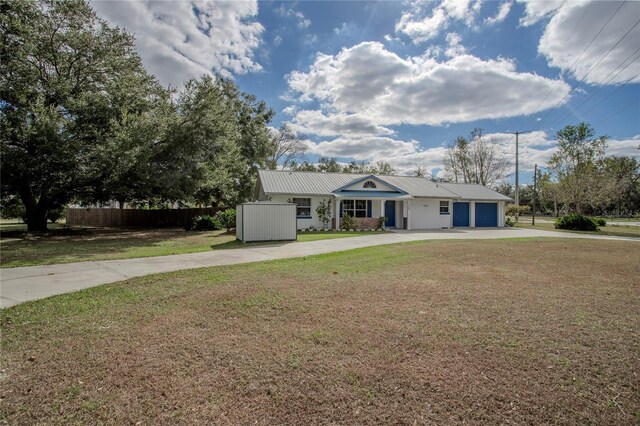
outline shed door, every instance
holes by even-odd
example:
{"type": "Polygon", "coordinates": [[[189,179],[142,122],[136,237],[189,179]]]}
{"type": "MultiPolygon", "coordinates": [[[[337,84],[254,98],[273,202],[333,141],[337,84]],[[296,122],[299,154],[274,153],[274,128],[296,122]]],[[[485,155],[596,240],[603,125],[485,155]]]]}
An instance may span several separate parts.
{"type": "Polygon", "coordinates": [[[497,203],[475,203],[475,227],[497,227],[497,203]]]}
{"type": "Polygon", "coordinates": [[[469,227],[470,225],[469,213],[470,213],[469,202],[453,202],[453,227],[469,227]]]}

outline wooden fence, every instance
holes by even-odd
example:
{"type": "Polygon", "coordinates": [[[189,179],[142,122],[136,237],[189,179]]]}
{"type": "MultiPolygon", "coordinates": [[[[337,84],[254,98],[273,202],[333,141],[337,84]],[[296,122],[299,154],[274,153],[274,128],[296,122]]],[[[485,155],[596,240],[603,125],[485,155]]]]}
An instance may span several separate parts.
{"type": "Polygon", "coordinates": [[[221,209],[209,208],[162,209],[154,210],[132,209],[102,208],[68,208],[66,215],[66,224],[102,227],[179,227],[183,226],[196,216],[203,215],[213,215],[221,209]]]}

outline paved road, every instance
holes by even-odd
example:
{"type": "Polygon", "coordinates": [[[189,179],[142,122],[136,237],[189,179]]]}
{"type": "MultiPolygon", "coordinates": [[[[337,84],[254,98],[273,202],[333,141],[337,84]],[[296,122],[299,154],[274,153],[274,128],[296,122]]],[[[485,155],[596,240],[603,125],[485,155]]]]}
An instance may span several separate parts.
{"type": "Polygon", "coordinates": [[[639,239],[609,236],[596,236],[527,229],[505,228],[507,229],[480,229],[421,231],[399,231],[368,236],[301,242],[296,242],[187,254],[118,260],[96,261],[0,269],[0,307],[8,307],[20,303],[127,279],[133,277],[164,272],[205,267],[245,263],[313,255],[387,244],[425,240],[456,239],[482,239],[540,237],[582,238],[599,239],[640,241],[639,239]]]}
{"type": "MultiPolygon", "coordinates": [[[[640,226],[640,222],[636,221],[609,221],[607,218],[607,225],[620,226],[640,226]]],[[[545,223],[554,223],[554,220],[546,218],[536,218],[536,222],[545,223]]],[[[522,222],[531,223],[531,217],[521,217],[520,219],[522,222]]]]}

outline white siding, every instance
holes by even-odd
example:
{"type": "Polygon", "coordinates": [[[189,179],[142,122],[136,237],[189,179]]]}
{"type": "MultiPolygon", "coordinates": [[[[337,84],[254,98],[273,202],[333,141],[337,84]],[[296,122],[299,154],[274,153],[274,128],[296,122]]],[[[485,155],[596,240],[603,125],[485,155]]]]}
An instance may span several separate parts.
{"type": "Polygon", "coordinates": [[[505,216],[506,212],[505,205],[506,204],[504,201],[500,201],[499,203],[498,201],[498,227],[505,227],[505,216]]]}
{"type": "Polygon", "coordinates": [[[237,211],[236,235],[238,239],[244,242],[257,241],[273,241],[296,240],[296,210],[295,205],[291,204],[271,203],[246,203],[235,207],[237,211]]]}
{"type": "Polygon", "coordinates": [[[242,219],[243,215],[243,205],[241,204],[236,206],[236,237],[237,239],[242,241],[243,223],[242,219]]]}
{"type": "MultiPolygon", "coordinates": [[[[332,196],[315,196],[293,195],[281,195],[277,196],[275,195],[270,197],[270,202],[277,203],[286,203],[295,198],[311,198],[311,218],[297,218],[297,229],[308,229],[310,228],[323,229],[325,224],[319,219],[319,216],[316,210],[322,200],[323,201],[327,202],[331,199],[332,207],[332,212],[334,208],[333,204],[335,201],[332,196]]],[[[327,225],[331,228],[331,222],[327,225]]]]}
{"type": "Polygon", "coordinates": [[[412,230],[429,229],[438,229],[450,227],[452,210],[451,200],[427,198],[416,198],[411,200],[410,215],[410,226],[412,230]],[[449,215],[440,215],[440,201],[445,201],[449,202],[449,215]]]}

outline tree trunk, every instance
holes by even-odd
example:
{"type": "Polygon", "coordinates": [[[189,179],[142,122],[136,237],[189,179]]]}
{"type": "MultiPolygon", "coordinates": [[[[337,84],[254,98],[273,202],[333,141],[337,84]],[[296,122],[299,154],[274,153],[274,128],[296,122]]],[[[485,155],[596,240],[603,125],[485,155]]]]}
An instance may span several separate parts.
{"type": "Polygon", "coordinates": [[[27,224],[27,231],[31,233],[47,232],[47,215],[49,206],[43,198],[37,203],[30,190],[20,192],[19,194],[25,208],[25,217],[27,224]]]}
{"type": "Polygon", "coordinates": [[[123,210],[125,205],[125,201],[119,200],[118,201],[119,205],[119,209],[122,210],[123,210]]]}
{"type": "Polygon", "coordinates": [[[47,231],[47,220],[46,213],[39,212],[35,212],[32,216],[27,213],[27,229],[29,233],[38,233],[47,231]]]}

